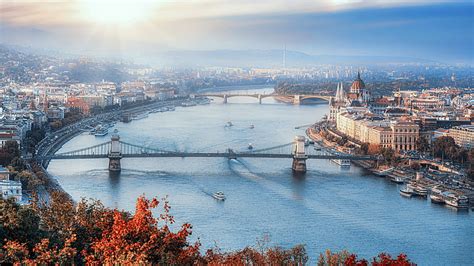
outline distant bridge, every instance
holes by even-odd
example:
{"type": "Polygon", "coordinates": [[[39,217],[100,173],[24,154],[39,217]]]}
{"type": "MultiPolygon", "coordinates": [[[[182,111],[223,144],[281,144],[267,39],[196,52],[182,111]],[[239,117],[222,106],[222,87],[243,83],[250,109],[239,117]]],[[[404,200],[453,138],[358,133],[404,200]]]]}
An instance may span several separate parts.
{"type": "Polygon", "coordinates": [[[49,155],[34,157],[44,165],[52,159],[82,159],[105,158],[109,158],[109,171],[121,171],[120,159],[125,158],[180,157],[183,158],[189,157],[214,158],[218,157],[231,159],[244,158],[286,158],[293,159],[292,169],[296,172],[306,172],[306,159],[313,159],[372,160],[377,159],[371,156],[361,156],[344,154],[335,152],[331,153],[322,150],[306,149],[305,144],[306,140],[304,136],[297,136],[292,142],[262,149],[238,151],[228,148],[221,152],[201,151],[194,151],[190,152],[182,151],[172,151],[149,147],[142,146],[121,141],[119,135],[113,135],[110,141],[100,144],[76,150],[49,155]]]}
{"type": "Polygon", "coordinates": [[[223,98],[223,102],[226,103],[228,102],[228,98],[235,97],[249,97],[256,98],[261,105],[263,99],[269,97],[281,96],[282,97],[293,98],[293,104],[300,105],[304,100],[311,99],[321,99],[326,101],[330,101],[331,96],[322,95],[314,94],[313,95],[309,94],[283,95],[279,95],[275,93],[268,94],[248,93],[207,93],[203,94],[197,94],[194,96],[210,97],[214,97],[223,98]]]}

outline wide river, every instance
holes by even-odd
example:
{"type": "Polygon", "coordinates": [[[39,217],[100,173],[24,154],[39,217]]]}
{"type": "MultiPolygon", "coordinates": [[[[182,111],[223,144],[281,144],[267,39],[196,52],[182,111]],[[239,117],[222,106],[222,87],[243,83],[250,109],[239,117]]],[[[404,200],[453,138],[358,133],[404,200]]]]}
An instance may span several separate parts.
{"type": "MultiPolygon", "coordinates": [[[[256,244],[257,237],[269,236],[271,245],[290,247],[297,244],[305,244],[312,262],[327,249],[335,251],[346,249],[367,258],[382,252],[396,254],[403,252],[420,265],[474,265],[474,212],[457,212],[425,200],[402,198],[398,192],[398,186],[384,179],[369,174],[354,165],[350,170],[342,170],[338,165],[326,160],[308,160],[308,171],[304,177],[293,177],[290,159],[250,159],[228,160],[224,158],[150,158],[146,159],[122,159],[123,169],[119,177],[109,176],[106,160],[99,159],[89,160],[52,161],[48,169],[71,196],[78,201],[82,197],[100,199],[106,206],[133,211],[136,198],[141,195],[162,197],[168,195],[177,224],[188,222],[193,225],[192,240],[200,240],[204,249],[217,246],[224,250],[233,250],[256,244]],[[211,194],[222,190],[228,198],[225,202],[216,201],[211,194]]],[[[244,151],[251,142],[255,149],[291,142],[295,135],[304,135],[304,129],[295,129],[296,126],[311,124],[328,112],[327,104],[297,106],[279,103],[267,97],[260,106],[254,98],[230,98],[227,105],[219,98],[209,105],[180,108],[173,112],[154,113],[145,119],[116,124],[122,141],[170,150],[207,151],[223,151],[227,148],[244,151]],[[224,127],[227,121],[232,121],[234,127],[224,127]]],[[[111,136],[99,137],[83,133],[65,144],[59,152],[86,147],[108,141],[111,136]]],[[[271,93],[271,88],[258,90],[271,93]]]]}

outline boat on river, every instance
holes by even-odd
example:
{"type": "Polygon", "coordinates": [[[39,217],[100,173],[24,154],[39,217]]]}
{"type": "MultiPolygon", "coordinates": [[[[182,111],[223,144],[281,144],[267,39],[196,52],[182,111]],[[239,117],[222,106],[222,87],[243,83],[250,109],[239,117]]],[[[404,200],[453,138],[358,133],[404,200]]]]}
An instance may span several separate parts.
{"type": "Polygon", "coordinates": [[[106,136],[108,133],[108,128],[101,127],[97,129],[96,128],[94,135],[94,136],[99,137],[106,136]]]}
{"type": "Polygon", "coordinates": [[[148,117],[148,113],[143,113],[135,115],[132,117],[132,120],[138,120],[143,119],[148,117]]]}
{"type": "Polygon", "coordinates": [[[331,161],[341,166],[342,167],[350,167],[351,165],[351,163],[349,159],[331,159],[331,161]]]}
{"type": "Polygon", "coordinates": [[[385,169],[381,169],[373,170],[373,173],[378,176],[383,177],[387,176],[388,174],[392,172],[394,168],[393,167],[391,168],[385,169]]]}
{"type": "Polygon", "coordinates": [[[463,195],[459,196],[453,193],[448,193],[445,199],[445,203],[450,206],[458,208],[468,208],[469,206],[469,199],[465,196],[463,195]]]}
{"type": "Polygon", "coordinates": [[[411,189],[412,188],[406,187],[402,189],[400,189],[399,193],[403,196],[407,197],[411,197],[413,194],[413,190],[411,189]]]}
{"type": "Polygon", "coordinates": [[[430,197],[431,202],[435,204],[445,204],[445,201],[442,195],[438,194],[431,194],[430,197]]]}
{"type": "Polygon", "coordinates": [[[428,191],[424,186],[418,185],[414,188],[414,191],[413,191],[415,195],[422,197],[427,197],[428,193],[428,191]]]}
{"type": "Polygon", "coordinates": [[[398,184],[403,184],[405,181],[406,180],[402,177],[398,176],[394,176],[390,178],[390,181],[398,184]]]}
{"type": "Polygon", "coordinates": [[[227,198],[225,197],[224,193],[219,191],[220,192],[217,192],[213,193],[212,197],[216,199],[216,200],[223,201],[227,198]]]}

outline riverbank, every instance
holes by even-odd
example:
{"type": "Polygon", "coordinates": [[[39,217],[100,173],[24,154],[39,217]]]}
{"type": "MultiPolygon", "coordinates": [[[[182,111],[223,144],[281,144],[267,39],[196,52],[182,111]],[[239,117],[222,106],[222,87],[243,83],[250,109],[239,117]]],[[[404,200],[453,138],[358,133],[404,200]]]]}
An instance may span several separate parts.
{"type": "MultiPolygon", "coordinates": [[[[428,190],[430,193],[433,188],[454,194],[458,197],[465,196],[469,198],[471,208],[474,207],[474,190],[466,184],[461,188],[458,181],[455,185],[450,185],[452,180],[457,180],[455,173],[451,171],[445,172],[438,170],[432,170],[428,166],[434,164],[425,160],[418,161],[405,158],[402,158],[403,161],[397,165],[393,166],[389,165],[380,165],[376,162],[360,161],[352,161],[351,163],[356,165],[376,176],[389,179],[392,182],[399,184],[415,184],[428,190]],[[414,169],[414,164],[418,164],[420,168],[422,163],[428,169],[424,171],[414,169]]],[[[307,128],[306,135],[311,139],[316,142],[324,148],[337,150],[342,153],[350,154],[354,149],[348,149],[335,142],[330,141],[323,136],[315,129],[318,125],[322,125],[323,121],[314,124],[312,127],[307,128]]]]}
{"type": "MultiPolygon", "coordinates": [[[[153,102],[146,102],[142,105],[121,109],[99,114],[89,117],[83,119],[49,134],[38,143],[36,151],[36,156],[47,157],[54,154],[61,149],[63,145],[75,137],[85,132],[85,129],[92,127],[98,124],[116,122],[120,120],[123,113],[132,113],[137,115],[147,113],[154,109],[166,106],[172,106],[177,107],[190,99],[186,98],[181,98],[167,101],[153,102]]],[[[50,160],[43,161],[39,163],[35,162],[34,158],[27,158],[26,162],[29,170],[37,179],[42,181],[42,185],[38,187],[38,191],[34,191],[43,202],[48,202],[51,193],[56,192],[63,194],[73,202],[73,200],[70,194],[63,189],[55,177],[50,174],[47,170],[50,160]]]]}

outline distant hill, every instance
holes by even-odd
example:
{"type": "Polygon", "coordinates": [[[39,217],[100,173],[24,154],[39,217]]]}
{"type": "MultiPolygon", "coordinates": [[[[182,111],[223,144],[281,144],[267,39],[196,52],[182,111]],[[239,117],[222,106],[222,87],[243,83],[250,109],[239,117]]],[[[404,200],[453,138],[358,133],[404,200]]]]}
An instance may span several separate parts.
{"type": "MultiPolygon", "coordinates": [[[[158,62],[163,65],[186,66],[222,66],[245,67],[283,67],[283,50],[220,50],[198,51],[188,51],[171,51],[160,54],[158,62]]],[[[311,55],[306,53],[295,51],[286,51],[286,67],[308,67],[317,65],[330,64],[364,65],[383,64],[434,64],[438,62],[430,60],[406,57],[386,56],[352,56],[330,55],[311,55]]]]}

